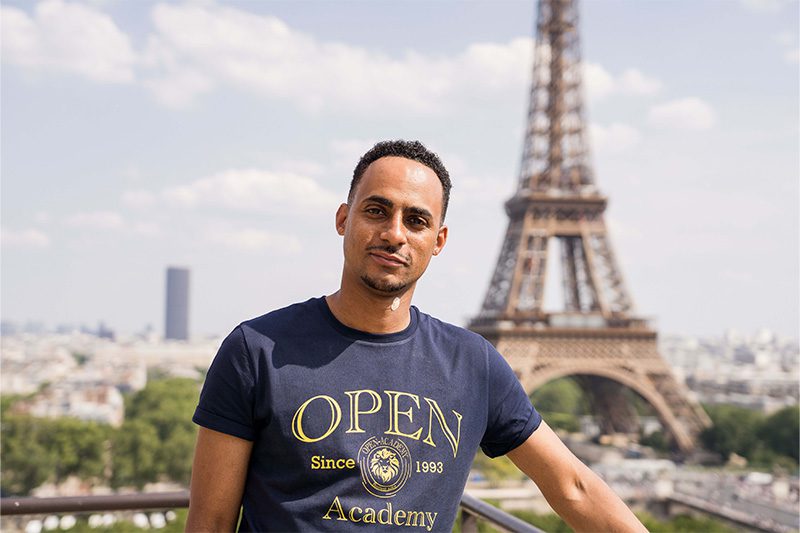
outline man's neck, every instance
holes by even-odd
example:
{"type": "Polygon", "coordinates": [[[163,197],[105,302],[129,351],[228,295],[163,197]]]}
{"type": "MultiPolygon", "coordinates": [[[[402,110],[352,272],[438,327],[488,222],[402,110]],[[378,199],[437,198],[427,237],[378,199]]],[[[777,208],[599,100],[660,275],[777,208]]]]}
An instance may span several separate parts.
{"type": "Polygon", "coordinates": [[[386,334],[398,332],[404,330],[410,324],[410,315],[409,311],[414,288],[412,287],[401,293],[389,295],[378,295],[366,290],[349,290],[343,285],[340,290],[326,297],[326,301],[331,311],[338,321],[347,326],[364,332],[376,334],[386,334]]]}

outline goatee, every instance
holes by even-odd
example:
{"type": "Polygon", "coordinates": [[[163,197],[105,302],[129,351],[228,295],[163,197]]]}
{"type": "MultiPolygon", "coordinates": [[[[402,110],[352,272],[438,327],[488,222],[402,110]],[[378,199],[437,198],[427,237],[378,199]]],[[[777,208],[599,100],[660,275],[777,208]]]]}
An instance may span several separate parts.
{"type": "Polygon", "coordinates": [[[404,283],[392,283],[375,280],[366,275],[362,275],[361,278],[365,285],[377,291],[389,294],[397,293],[403,290],[408,286],[404,283]]]}

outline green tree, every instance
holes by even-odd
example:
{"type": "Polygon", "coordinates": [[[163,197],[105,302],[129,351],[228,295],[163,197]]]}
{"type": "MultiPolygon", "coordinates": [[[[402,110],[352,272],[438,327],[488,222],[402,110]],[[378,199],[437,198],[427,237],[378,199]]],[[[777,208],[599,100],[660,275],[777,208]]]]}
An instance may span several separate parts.
{"type": "Polygon", "coordinates": [[[153,462],[153,468],[157,475],[163,475],[178,483],[189,484],[193,452],[197,430],[191,419],[199,394],[199,383],[195,380],[183,378],[167,378],[149,382],[145,388],[127,399],[126,406],[126,417],[128,421],[135,421],[149,426],[156,432],[158,447],[153,462]]]}
{"type": "Polygon", "coordinates": [[[111,484],[114,489],[125,486],[134,486],[140,490],[149,482],[154,482],[158,480],[160,470],[156,458],[161,445],[156,429],[148,423],[138,420],[127,421],[115,432],[112,442],[112,469],[111,484]]]}
{"type": "Polygon", "coordinates": [[[763,422],[758,431],[758,436],[770,450],[779,455],[790,457],[797,463],[799,460],[798,451],[800,448],[800,406],[792,406],[781,409],[770,416],[763,422]]]}
{"type": "Polygon", "coordinates": [[[706,448],[720,454],[725,460],[732,452],[750,459],[758,446],[758,432],[764,418],[761,414],[751,410],[730,405],[718,405],[707,408],[708,413],[712,421],[712,426],[701,433],[701,439],[706,448]]]}
{"type": "Polygon", "coordinates": [[[531,394],[531,400],[533,404],[539,412],[552,413],[564,413],[577,415],[590,413],[582,391],[572,378],[562,378],[546,383],[531,394]]]}
{"type": "Polygon", "coordinates": [[[66,417],[49,421],[49,431],[42,437],[42,443],[51,453],[55,461],[54,472],[56,482],[62,481],[72,474],[84,479],[93,478],[103,480],[106,466],[106,455],[105,450],[110,438],[111,430],[109,425],[83,421],[73,418],[66,417]]]}
{"type": "Polygon", "coordinates": [[[26,495],[47,480],[55,467],[55,459],[50,451],[42,443],[43,437],[48,431],[49,421],[24,415],[4,415],[0,432],[2,436],[2,447],[0,447],[0,463],[2,467],[2,475],[0,479],[0,485],[3,495],[26,495]]]}

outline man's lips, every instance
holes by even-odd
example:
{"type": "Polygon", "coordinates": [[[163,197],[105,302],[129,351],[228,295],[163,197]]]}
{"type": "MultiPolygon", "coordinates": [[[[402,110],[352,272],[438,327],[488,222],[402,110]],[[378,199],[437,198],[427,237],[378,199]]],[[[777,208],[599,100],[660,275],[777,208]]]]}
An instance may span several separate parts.
{"type": "Polygon", "coordinates": [[[408,262],[404,259],[400,257],[395,255],[377,251],[370,251],[370,256],[378,263],[387,266],[407,266],[408,262]]]}

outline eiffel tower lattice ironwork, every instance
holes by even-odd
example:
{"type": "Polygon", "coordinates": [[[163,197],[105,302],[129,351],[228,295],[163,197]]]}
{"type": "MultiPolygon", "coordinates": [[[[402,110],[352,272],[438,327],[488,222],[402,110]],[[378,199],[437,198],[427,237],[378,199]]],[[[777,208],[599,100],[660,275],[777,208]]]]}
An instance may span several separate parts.
{"type": "Polygon", "coordinates": [[[584,391],[604,433],[632,433],[638,431],[638,418],[623,390],[631,389],[652,406],[676,446],[685,453],[693,449],[698,434],[710,420],[675,377],[657,350],[657,333],[642,319],[634,316],[634,307],[610,244],[604,217],[608,199],[597,190],[590,163],[582,101],[577,0],[541,0],[538,7],[534,68],[522,159],[516,193],[505,205],[509,222],[498,261],[479,315],[471,321],[470,328],[488,338],[510,363],[528,392],[559,377],[573,377],[584,391]],[[565,308],[558,312],[547,312],[543,309],[548,256],[552,239],[559,243],[565,308]]]}

